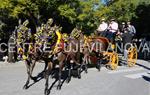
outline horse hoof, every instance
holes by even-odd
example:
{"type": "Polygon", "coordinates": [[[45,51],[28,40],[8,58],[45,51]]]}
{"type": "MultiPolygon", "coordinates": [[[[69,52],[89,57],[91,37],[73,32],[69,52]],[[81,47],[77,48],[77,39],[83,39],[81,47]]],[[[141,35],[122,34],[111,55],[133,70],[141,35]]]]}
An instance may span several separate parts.
{"type": "Polygon", "coordinates": [[[61,86],[58,85],[57,88],[57,90],[61,90],[61,86]]]}
{"type": "Polygon", "coordinates": [[[96,68],[98,71],[99,73],[101,69],[101,66],[99,65],[97,65],[96,68]]]}
{"type": "Polygon", "coordinates": [[[44,95],[49,95],[50,93],[50,91],[49,90],[45,90],[44,93],[44,95]]]}
{"type": "Polygon", "coordinates": [[[81,79],[81,77],[78,77],[78,79],[81,79]]]}
{"type": "Polygon", "coordinates": [[[37,77],[33,77],[33,81],[35,82],[39,81],[37,79],[37,77]]]}
{"type": "Polygon", "coordinates": [[[67,78],[66,83],[68,83],[72,80],[70,78],[67,78]]]}
{"type": "Polygon", "coordinates": [[[81,75],[78,75],[78,79],[81,79],[81,75]]]}
{"type": "Polygon", "coordinates": [[[97,67],[98,72],[100,72],[100,67],[97,67]]]}
{"type": "Polygon", "coordinates": [[[81,75],[79,71],[78,75],[78,79],[81,79],[81,75]]]}
{"type": "Polygon", "coordinates": [[[88,72],[86,69],[85,71],[86,75],[88,72]]]}
{"type": "Polygon", "coordinates": [[[67,85],[69,82],[67,79],[66,81],[67,85]]]}
{"type": "Polygon", "coordinates": [[[24,84],[23,89],[27,90],[25,89],[28,89],[28,87],[29,86],[25,85],[24,84]]]}

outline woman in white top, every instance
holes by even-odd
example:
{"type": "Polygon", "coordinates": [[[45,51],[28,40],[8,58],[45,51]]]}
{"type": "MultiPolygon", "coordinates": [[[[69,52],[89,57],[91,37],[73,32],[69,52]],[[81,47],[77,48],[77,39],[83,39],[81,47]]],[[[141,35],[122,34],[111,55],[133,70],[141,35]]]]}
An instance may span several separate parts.
{"type": "Polygon", "coordinates": [[[108,27],[109,32],[108,33],[107,37],[113,44],[115,40],[115,37],[117,33],[119,26],[118,28],[118,23],[114,20],[116,19],[111,19],[111,21],[108,27]]]}
{"type": "Polygon", "coordinates": [[[108,27],[108,24],[106,23],[104,18],[103,17],[102,21],[97,30],[99,32],[97,33],[101,35],[99,36],[105,36],[106,35],[106,31],[108,27]]]}

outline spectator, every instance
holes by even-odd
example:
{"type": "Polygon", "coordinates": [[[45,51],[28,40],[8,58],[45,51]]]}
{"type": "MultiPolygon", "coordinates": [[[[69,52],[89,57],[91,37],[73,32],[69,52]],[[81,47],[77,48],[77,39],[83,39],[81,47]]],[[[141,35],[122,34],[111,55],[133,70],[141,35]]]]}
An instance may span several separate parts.
{"type": "Polygon", "coordinates": [[[128,50],[130,48],[130,45],[129,44],[132,43],[132,36],[127,29],[124,32],[121,36],[122,37],[122,40],[124,45],[124,57],[125,57],[125,59],[127,59],[128,50]],[[128,45],[127,45],[128,44],[128,45]]]}
{"type": "Polygon", "coordinates": [[[129,32],[132,36],[132,38],[135,36],[136,32],[136,30],[134,26],[130,24],[132,23],[129,21],[127,23],[127,28],[129,32]]]}

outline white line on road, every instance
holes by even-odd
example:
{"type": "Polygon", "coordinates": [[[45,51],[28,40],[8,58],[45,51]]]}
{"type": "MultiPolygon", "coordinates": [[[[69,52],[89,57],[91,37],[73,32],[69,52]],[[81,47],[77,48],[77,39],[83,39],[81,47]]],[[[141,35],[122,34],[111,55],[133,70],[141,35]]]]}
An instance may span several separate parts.
{"type": "Polygon", "coordinates": [[[125,77],[129,78],[134,79],[140,78],[144,76],[150,76],[148,73],[150,73],[150,72],[144,72],[140,73],[134,74],[125,75],[125,77]]]}
{"type": "Polygon", "coordinates": [[[110,74],[115,74],[120,73],[129,72],[142,70],[144,69],[141,67],[135,67],[137,68],[132,68],[122,69],[114,71],[107,72],[110,74]]]}

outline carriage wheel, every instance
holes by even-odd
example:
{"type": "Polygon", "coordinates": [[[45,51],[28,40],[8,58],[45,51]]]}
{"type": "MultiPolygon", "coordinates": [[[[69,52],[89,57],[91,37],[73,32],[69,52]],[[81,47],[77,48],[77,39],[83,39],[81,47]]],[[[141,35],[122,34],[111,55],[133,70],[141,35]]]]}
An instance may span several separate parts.
{"type": "Polygon", "coordinates": [[[110,67],[112,70],[116,70],[118,66],[118,54],[116,53],[112,53],[112,55],[110,57],[110,63],[109,61],[110,67]]]}
{"type": "Polygon", "coordinates": [[[119,58],[118,59],[118,54],[114,52],[108,52],[110,53],[105,53],[107,56],[107,60],[109,61],[107,65],[105,66],[107,66],[112,70],[116,70],[118,66],[119,58]]]}
{"type": "Polygon", "coordinates": [[[136,63],[137,59],[137,49],[134,47],[132,47],[128,49],[128,56],[127,63],[129,67],[133,67],[136,63]]]}

